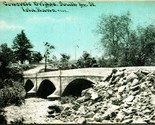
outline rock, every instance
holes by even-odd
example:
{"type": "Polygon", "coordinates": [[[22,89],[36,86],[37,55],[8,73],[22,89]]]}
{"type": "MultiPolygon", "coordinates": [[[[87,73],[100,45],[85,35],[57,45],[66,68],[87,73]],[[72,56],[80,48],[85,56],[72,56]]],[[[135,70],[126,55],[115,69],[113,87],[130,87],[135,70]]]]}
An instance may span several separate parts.
{"type": "Polygon", "coordinates": [[[87,123],[86,119],[82,117],[83,118],[79,118],[77,122],[77,123],[82,124],[86,124],[87,123]]]}
{"type": "Polygon", "coordinates": [[[125,115],[130,115],[132,112],[132,108],[125,108],[121,111],[123,111],[125,115]]]}
{"type": "Polygon", "coordinates": [[[116,116],[116,109],[117,111],[120,107],[121,106],[113,105],[109,105],[111,106],[107,109],[109,110],[106,110],[104,114],[103,114],[101,118],[103,119],[101,120],[109,120],[111,118],[116,116]]]}
{"type": "Polygon", "coordinates": [[[113,69],[112,72],[114,75],[118,70],[117,69],[113,69]]]}
{"type": "Polygon", "coordinates": [[[124,72],[122,71],[118,71],[117,73],[116,71],[115,77],[123,77],[124,76],[124,72]]]}
{"type": "Polygon", "coordinates": [[[80,97],[76,100],[78,103],[81,103],[85,101],[86,97],[84,96],[80,97]]]}
{"type": "Polygon", "coordinates": [[[56,111],[52,110],[48,110],[48,112],[47,110],[48,114],[52,114],[56,111]]]}
{"type": "Polygon", "coordinates": [[[120,94],[125,90],[126,86],[122,86],[118,88],[118,93],[120,93],[120,94]]]}
{"type": "Polygon", "coordinates": [[[108,91],[107,89],[107,93],[110,95],[113,95],[113,90],[109,89],[108,91]]]}
{"type": "Polygon", "coordinates": [[[92,92],[91,95],[91,99],[94,100],[98,98],[99,97],[97,92],[92,92]]]}
{"type": "Polygon", "coordinates": [[[109,110],[113,112],[114,111],[119,109],[121,107],[117,105],[112,105],[112,103],[109,107],[109,110]]]}
{"type": "Polygon", "coordinates": [[[152,113],[152,111],[148,109],[146,109],[142,112],[146,115],[148,115],[152,113]]]}
{"type": "Polygon", "coordinates": [[[111,98],[111,103],[114,105],[119,105],[120,104],[121,96],[120,98],[114,97],[111,98]]]}
{"type": "Polygon", "coordinates": [[[95,112],[96,111],[96,107],[93,105],[89,107],[88,110],[91,111],[95,112]]]}
{"type": "Polygon", "coordinates": [[[140,86],[138,85],[134,86],[133,86],[130,88],[132,91],[136,91],[140,89],[140,86]]]}
{"type": "Polygon", "coordinates": [[[133,80],[138,78],[138,76],[134,73],[133,72],[127,76],[127,82],[129,82],[133,80]]]}
{"type": "Polygon", "coordinates": [[[82,114],[82,115],[86,114],[85,108],[84,105],[81,105],[77,112],[77,114],[82,114]]]}
{"type": "Polygon", "coordinates": [[[131,119],[127,119],[122,122],[123,123],[128,124],[133,122],[133,120],[131,119]]]}
{"type": "Polygon", "coordinates": [[[155,95],[151,95],[151,101],[150,99],[151,103],[151,104],[155,105],[155,95]]]}
{"type": "Polygon", "coordinates": [[[110,113],[109,112],[105,112],[102,116],[102,118],[100,119],[105,120],[110,120],[110,113]]]}
{"type": "Polygon", "coordinates": [[[61,105],[57,104],[52,104],[54,105],[50,105],[48,108],[51,110],[47,113],[51,114],[55,112],[58,113],[60,113],[63,109],[63,107],[61,105]]]}
{"type": "Polygon", "coordinates": [[[128,96],[125,100],[124,98],[123,102],[129,102],[133,101],[134,97],[135,96],[132,95],[128,96]]]}
{"type": "Polygon", "coordinates": [[[136,118],[134,118],[132,123],[148,123],[146,122],[140,117],[136,118]]]}
{"type": "Polygon", "coordinates": [[[136,86],[139,82],[139,80],[138,79],[134,79],[131,85],[132,86],[136,86]]]}
{"type": "Polygon", "coordinates": [[[124,120],[125,114],[121,111],[120,110],[117,114],[116,118],[115,116],[115,121],[118,122],[122,122],[124,120]]]}
{"type": "Polygon", "coordinates": [[[109,83],[112,84],[116,84],[120,79],[120,77],[115,77],[117,78],[113,77],[115,78],[109,83]]]}
{"type": "Polygon", "coordinates": [[[155,74],[148,74],[148,75],[139,71],[134,73],[133,71],[126,72],[124,71],[120,71],[114,70],[109,76],[109,78],[101,82],[97,83],[91,88],[82,91],[82,97],[80,97],[70,104],[65,108],[63,104],[64,109],[61,113],[62,117],[66,122],[69,121],[74,121],[79,120],[78,123],[82,124],[83,123],[88,122],[92,123],[93,122],[101,122],[101,123],[105,122],[112,123],[116,122],[121,123],[136,123],[136,118],[138,118],[137,121],[142,121],[142,123],[148,123],[155,119],[154,115],[155,109],[154,107],[155,103],[155,97],[152,92],[154,91],[155,87],[154,83],[152,79],[155,78],[155,74]],[[145,119],[147,120],[149,121],[145,121],[145,119]]]}
{"type": "Polygon", "coordinates": [[[88,92],[90,89],[89,88],[87,89],[82,90],[81,95],[81,96],[85,96],[88,92]]]}
{"type": "Polygon", "coordinates": [[[140,90],[137,90],[133,92],[132,95],[135,96],[139,94],[140,92],[140,90]]]}
{"type": "Polygon", "coordinates": [[[96,113],[93,118],[94,121],[98,122],[102,122],[102,117],[100,116],[103,116],[99,113],[96,113]]]}
{"type": "Polygon", "coordinates": [[[88,112],[85,117],[88,118],[93,118],[95,114],[92,110],[91,112],[88,112]]]}
{"type": "Polygon", "coordinates": [[[87,118],[87,122],[88,124],[93,122],[94,121],[93,118],[94,117],[90,118],[87,118]]]}

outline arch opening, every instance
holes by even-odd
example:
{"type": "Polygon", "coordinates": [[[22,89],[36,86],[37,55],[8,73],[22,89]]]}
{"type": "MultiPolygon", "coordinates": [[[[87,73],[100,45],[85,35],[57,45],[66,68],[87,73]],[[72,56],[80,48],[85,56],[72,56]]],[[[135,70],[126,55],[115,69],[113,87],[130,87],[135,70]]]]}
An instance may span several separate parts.
{"type": "Polygon", "coordinates": [[[25,84],[24,89],[25,87],[26,92],[30,91],[34,86],[33,82],[32,81],[28,79],[25,84]]]}
{"type": "Polygon", "coordinates": [[[63,93],[62,92],[62,96],[73,96],[76,97],[74,96],[78,97],[82,95],[81,94],[82,90],[86,90],[85,89],[93,87],[93,85],[94,83],[88,80],[84,79],[78,79],[74,80],[70,83],[68,85],[65,89],[63,93]]]}
{"type": "Polygon", "coordinates": [[[48,95],[52,94],[55,90],[56,89],[52,82],[49,80],[45,80],[43,81],[42,81],[36,94],[38,95],[36,96],[43,98],[47,98],[48,95]]]}

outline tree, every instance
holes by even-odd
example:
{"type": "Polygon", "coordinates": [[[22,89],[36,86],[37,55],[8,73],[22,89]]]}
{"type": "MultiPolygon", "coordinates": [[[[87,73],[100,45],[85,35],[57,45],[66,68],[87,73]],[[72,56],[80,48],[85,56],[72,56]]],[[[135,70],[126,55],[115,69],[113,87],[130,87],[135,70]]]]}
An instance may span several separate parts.
{"type": "Polygon", "coordinates": [[[81,56],[79,60],[78,58],[77,65],[77,66],[81,68],[94,67],[98,67],[96,59],[93,57],[91,57],[90,53],[89,53],[85,51],[84,50],[82,57],[81,56]]]}
{"type": "Polygon", "coordinates": [[[8,66],[10,62],[13,62],[14,58],[14,54],[11,48],[10,49],[6,43],[3,44],[1,44],[0,47],[0,62],[3,67],[4,67],[8,66]]]}
{"type": "Polygon", "coordinates": [[[26,35],[23,30],[22,30],[20,34],[16,34],[18,35],[16,36],[13,42],[13,46],[12,47],[16,56],[16,60],[19,60],[23,65],[24,61],[29,60],[29,58],[31,54],[31,48],[33,48],[33,47],[29,40],[26,36],[26,35]]]}
{"type": "Polygon", "coordinates": [[[44,43],[45,49],[44,57],[45,59],[45,73],[47,70],[47,63],[49,59],[50,54],[52,49],[56,49],[55,48],[52,44],[51,46],[50,43],[46,42],[44,43]]]}
{"type": "Polygon", "coordinates": [[[49,63],[52,63],[55,68],[58,67],[59,61],[55,55],[54,54],[50,60],[49,58],[49,63]]]}
{"type": "Polygon", "coordinates": [[[37,52],[35,51],[31,53],[31,55],[30,60],[29,58],[30,63],[39,63],[43,58],[43,57],[40,52],[37,52]]]}
{"type": "Polygon", "coordinates": [[[155,60],[155,26],[153,25],[148,25],[148,26],[144,28],[142,27],[138,27],[138,33],[139,49],[140,53],[138,54],[137,59],[137,63],[140,65],[152,65],[152,63],[155,64],[154,62],[155,60]]]}
{"type": "Polygon", "coordinates": [[[66,54],[61,54],[60,63],[62,67],[60,68],[64,69],[68,69],[69,67],[69,62],[70,56],[66,54]]]}
{"type": "Polygon", "coordinates": [[[106,49],[106,53],[109,57],[113,56],[113,63],[116,63],[117,66],[120,56],[121,58],[122,52],[122,48],[127,48],[128,46],[129,37],[130,33],[130,25],[131,21],[129,11],[127,14],[119,16],[115,15],[102,15],[100,18],[100,20],[97,26],[97,33],[101,34],[102,35],[101,42],[103,45],[104,49],[106,49]]]}
{"type": "Polygon", "coordinates": [[[18,73],[19,75],[18,69],[20,68],[15,67],[17,68],[11,67],[11,66],[10,64],[16,61],[14,59],[15,56],[12,49],[8,47],[9,46],[5,43],[3,44],[1,44],[0,47],[0,79],[2,79],[2,80],[11,78],[15,80],[15,78],[16,80],[18,75],[19,77],[18,73]]]}

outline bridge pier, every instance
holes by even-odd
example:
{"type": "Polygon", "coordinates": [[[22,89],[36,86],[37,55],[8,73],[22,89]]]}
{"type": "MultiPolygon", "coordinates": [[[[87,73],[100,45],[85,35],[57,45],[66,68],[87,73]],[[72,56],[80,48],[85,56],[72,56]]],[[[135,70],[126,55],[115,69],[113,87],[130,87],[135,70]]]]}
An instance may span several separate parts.
{"type": "Polygon", "coordinates": [[[56,90],[54,90],[56,91],[48,96],[47,95],[47,99],[58,99],[62,96],[60,94],[60,90],[58,89],[56,90]]]}
{"type": "Polygon", "coordinates": [[[34,87],[29,91],[27,93],[28,98],[30,96],[36,96],[36,87],[34,87]]]}

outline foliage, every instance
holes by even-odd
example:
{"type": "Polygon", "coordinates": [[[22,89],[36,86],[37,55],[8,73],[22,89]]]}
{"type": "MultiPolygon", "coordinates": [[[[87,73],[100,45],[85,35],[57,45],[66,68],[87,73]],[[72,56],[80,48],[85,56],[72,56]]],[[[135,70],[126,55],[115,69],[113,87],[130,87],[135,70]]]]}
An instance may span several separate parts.
{"type": "Polygon", "coordinates": [[[15,124],[15,125],[19,124],[23,124],[24,118],[22,117],[18,118],[15,118],[12,122],[11,120],[11,124],[15,124]]]}
{"type": "Polygon", "coordinates": [[[49,58],[49,63],[51,63],[53,67],[58,67],[59,61],[55,55],[54,54],[50,60],[49,58]]]}
{"type": "Polygon", "coordinates": [[[98,61],[99,67],[107,67],[108,65],[107,61],[104,57],[103,55],[102,57],[98,58],[97,63],[98,61]]]}
{"type": "Polygon", "coordinates": [[[61,104],[74,103],[77,98],[78,97],[68,96],[63,96],[65,97],[61,97],[61,104]]]}
{"type": "Polygon", "coordinates": [[[107,63],[103,65],[110,66],[138,66],[151,65],[155,65],[154,60],[155,62],[155,26],[153,25],[149,25],[146,27],[139,27],[135,30],[132,30],[130,25],[131,25],[132,20],[131,22],[129,11],[127,14],[119,16],[115,15],[110,15],[106,16],[106,15],[100,17],[100,21],[98,25],[97,32],[102,35],[101,43],[102,43],[104,49],[106,49],[104,56],[109,57],[103,62],[100,59],[99,63],[103,63],[107,63]]]}
{"type": "Polygon", "coordinates": [[[81,56],[79,60],[78,58],[77,65],[77,67],[83,68],[92,67],[98,67],[98,65],[96,60],[93,56],[92,58],[91,56],[88,52],[84,51],[82,57],[81,56]]]}
{"type": "Polygon", "coordinates": [[[23,103],[24,101],[25,96],[26,94],[25,90],[23,86],[20,82],[14,82],[14,81],[10,79],[8,80],[0,81],[0,108],[4,107],[11,104],[19,105],[23,103]]]}
{"type": "Polygon", "coordinates": [[[39,63],[43,58],[43,57],[40,52],[38,52],[34,51],[33,53],[32,51],[29,61],[31,63],[39,63]]]}
{"type": "Polygon", "coordinates": [[[0,124],[7,124],[7,122],[4,109],[0,109],[0,124]]]}
{"type": "Polygon", "coordinates": [[[69,62],[70,56],[66,54],[61,54],[60,62],[62,70],[63,69],[69,69],[69,62]]]}
{"type": "Polygon", "coordinates": [[[138,38],[139,38],[138,40],[140,41],[139,46],[139,50],[140,52],[137,58],[138,58],[137,63],[139,63],[141,65],[152,65],[152,64],[155,60],[154,56],[155,58],[155,26],[153,25],[148,25],[146,28],[138,27],[138,38]]]}
{"type": "Polygon", "coordinates": [[[13,42],[13,46],[12,47],[16,56],[16,60],[19,60],[23,65],[24,61],[29,60],[29,58],[31,54],[31,48],[33,47],[30,42],[23,30],[22,30],[20,34],[17,34],[17,35],[14,40],[13,42]]]}
{"type": "Polygon", "coordinates": [[[1,56],[0,60],[1,66],[5,67],[9,65],[9,63],[13,61],[14,58],[14,54],[11,48],[10,49],[6,43],[3,44],[1,44],[0,47],[0,58],[1,56]],[[6,57],[7,57],[7,58],[6,59],[6,57]]]}
{"type": "Polygon", "coordinates": [[[45,59],[45,73],[47,69],[47,63],[49,59],[50,54],[52,49],[56,49],[55,48],[52,44],[51,46],[50,43],[46,42],[44,43],[45,49],[44,57],[45,59]]]}

